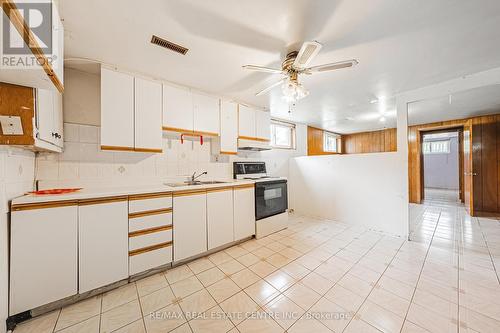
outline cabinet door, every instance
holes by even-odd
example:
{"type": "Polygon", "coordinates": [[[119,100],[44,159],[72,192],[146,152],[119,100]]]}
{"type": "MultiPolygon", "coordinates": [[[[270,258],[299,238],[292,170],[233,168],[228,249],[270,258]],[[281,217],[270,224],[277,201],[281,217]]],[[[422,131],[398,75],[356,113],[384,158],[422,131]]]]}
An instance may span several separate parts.
{"type": "Polygon", "coordinates": [[[180,88],[164,84],[163,87],[163,127],[170,129],[174,129],[188,131],[193,131],[193,104],[191,92],[188,89],[180,88]]]}
{"type": "Polygon", "coordinates": [[[220,122],[221,126],[220,141],[220,147],[221,153],[237,153],[238,127],[238,112],[236,103],[226,102],[222,102],[221,105],[221,113],[220,111],[221,118],[220,122]]]}
{"type": "Polygon", "coordinates": [[[128,277],[128,203],[125,198],[123,201],[111,202],[102,201],[102,202],[79,206],[79,293],[81,293],[101,287],[110,284],[128,277]]]}
{"type": "Polygon", "coordinates": [[[234,239],[239,240],[255,235],[255,202],[254,189],[252,184],[252,187],[241,188],[235,187],[234,190],[234,239]]]}
{"type": "Polygon", "coordinates": [[[37,89],[37,93],[36,95],[37,101],[36,118],[38,133],[38,139],[51,143],[55,143],[54,128],[54,99],[53,92],[49,90],[37,89]]]}
{"type": "Polygon", "coordinates": [[[59,92],[54,92],[53,99],[54,103],[53,116],[53,128],[56,135],[54,140],[54,144],[62,148],[64,140],[63,127],[63,105],[62,94],[58,93],[59,92]]]}
{"type": "Polygon", "coordinates": [[[269,140],[270,138],[270,112],[257,111],[255,112],[256,116],[256,136],[257,138],[269,140]]]}
{"type": "Polygon", "coordinates": [[[218,247],[222,245],[230,243],[234,241],[233,218],[233,188],[228,188],[207,193],[207,219],[208,241],[208,249],[210,250],[218,247]]]}
{"type": "Polygon", "coordinates": [[[134,146],[134,77],[127,74],[118,72],[105,68],[101,68],[101,148],[106,149],[124,149],[133,150],[134,146]]]}
{"type": "Polygon", "coordinates": [[[239,105],[238,119],[239,129],[239,136],[250,138],[254,138],[256,135],[256,129],[255,124],[256,120],[255,116],[255,110],[243,105],[239,105]]]}
{"type": "Polygon", "coordinates": [[[76,205],[72,206],[13,211],[11,217],[10,252],[10,299],[9,314],[12,315],[77,294],[77,247],[77,227],[78,221],[77,213],[78,209],[76,205]]]}
{"type": "Polygon", "coordinates": [[[153,152],[162,152],[162,87],[161,83],[145,80],[137,77],[135,80],[135,150],[149,150],[153,152]]]}
{"type": "Polygon", "coordinates": [[[220,134],[220,111],[219,113],[220,105],[220,99],[211,96],[199,94],[193,94],[194,116],[194,131],[216,136],[220,134]]]}
{"type": "Polygon", "coordinates": [[[184,195],[180,193],[174,196],[173,201],[173,225],[174,235],[173,240],[174,244],[174,261],[182,260],[202,253],[207,251],[207,237],[206,208],[206,192],[202,192],[197,194],[184,195]]]}

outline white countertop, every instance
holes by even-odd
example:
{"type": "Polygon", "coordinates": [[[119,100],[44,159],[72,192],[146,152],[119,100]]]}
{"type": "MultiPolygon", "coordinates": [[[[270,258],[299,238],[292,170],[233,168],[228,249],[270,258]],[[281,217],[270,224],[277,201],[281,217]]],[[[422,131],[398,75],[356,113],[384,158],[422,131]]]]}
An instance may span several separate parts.
{"type": "Polygon", "coordinates": [[[129,195],[143,194],[150,193],[173,192],[179,191],[203,189],[215,188],[247,184],[254,184],[254,180],[224,180],[224,183],[181,186],[173,187],[162,184],[145,186],[144,185],[121,187],[86,188],[73,193],[50,195],[39,195],[27,194],[19,197],[12,200],[12,205],[41,203],[46,202],[70,200],[78,200],[129,195]]]}

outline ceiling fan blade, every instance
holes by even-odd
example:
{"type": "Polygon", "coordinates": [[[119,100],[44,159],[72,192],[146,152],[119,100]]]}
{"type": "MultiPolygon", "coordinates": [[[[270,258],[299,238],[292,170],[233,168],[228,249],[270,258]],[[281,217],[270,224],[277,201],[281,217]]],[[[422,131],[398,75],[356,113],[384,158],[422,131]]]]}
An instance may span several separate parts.
{"type": "Polygon", "coordinates": [[[246,69],[250,70],[263,72],[275,74],[281,74],[284,72],[280,69],[278,69],[261,66],[255,65],[244,65],[243,68],[246,69]]]}
{"type": "Polygon", "coordinates": [[[318,53],[322,47],[322,46],[323,45],[318,42],[314,41],[310,42],[304,42],[292,66],[296,69],[301,69],[306,67],[318,53]]]}
{"type": "Polygon", "coordinates": [[[357,60],[353,59],[351,60],[338,62],[321,65],[308,68],[307,68],[300,72],[306,74],[311,74],[319,72],[323,72],[353,67],[357,65],[359,63],[357,60]]]}
{"type": "Polygon", "coordinates": [[[283,83],[286,79],[286,77],[276,82],[264,89],[255,94],[257,96],[259,96],[266,93],[274,88],[279,85],[283,83]]]}

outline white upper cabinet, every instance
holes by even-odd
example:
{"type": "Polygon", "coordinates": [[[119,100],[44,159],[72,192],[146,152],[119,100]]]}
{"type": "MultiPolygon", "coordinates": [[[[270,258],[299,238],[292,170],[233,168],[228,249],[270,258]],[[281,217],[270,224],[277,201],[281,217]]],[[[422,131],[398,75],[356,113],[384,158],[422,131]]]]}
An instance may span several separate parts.
{"type": "Polygon", "coordinates": [[[231,102],[224,101],[221,103],[220,118],[220,153],[225,154],[237,154],[238,125],[238,104],[231,102]]]}
{"type": "Polygon", "coordinates": [[[163,126],[165,130],[174,130],[193,131],[193,101],[191,92],[188,89],[171,86],[172,85],[163,84],[163,126]]]}
{"type": "Polygon", "coordinates": [[[134,77],[127,74],[118,72],[105,68],[101,68],[101,149],[109,149],[134,150],[134,77]]]}
{"type": "Polygon", "coordinates": [[[256,134],[256,128],[255,124],[256,118],[256,111],[249,107],[240,104],[239,107],[238,117],[239,133],[238,133],[240,137],[255,138],[256,134]]]}
{"type": "Polygon", "coordinates": [[[63,147],[63,138],[62,95],[52,90],[36,89],[36,125],[38,133],[36,138],[61,148],[63,147]]]}
{"type": "Polygon", "coordinates": [[[140,78],[135,78],[135,151],[162,152],[162,83],[151,81],[140,78]]]}
{"type": "Polygon", "coordinates": [[[270,138],[270,112],[257,111],[255,112],[256,118],[256,137],[260,139],[264,139],[269,140],[270,138]]]}
{"type": "Polygon", "coordinates": [[[220,132],[219,125],[220,127],[220,99],[215,97],[196,93],[193,93],[193,107],[194,113],[193,117],[194,123],[194,132],[200,132],[207,135],[218,136],[220,132]]]}

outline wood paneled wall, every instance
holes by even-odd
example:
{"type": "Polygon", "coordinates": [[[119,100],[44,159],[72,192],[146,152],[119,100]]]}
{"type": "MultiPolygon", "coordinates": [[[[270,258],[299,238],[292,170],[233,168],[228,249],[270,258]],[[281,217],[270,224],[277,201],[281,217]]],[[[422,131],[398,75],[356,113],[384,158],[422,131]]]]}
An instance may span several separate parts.
{"type": "MultiPolygon", "coordinates": [[[[324,130],[313,127],[307,126],[307,134],[308,140],[307,144],[308,150],[308,156],[319,155],[327,155],[338,154],[331,152],[325,152],[323,149],[323,142],[324,130]]],[[[340,137],[337,141],[337,147],[341,147],[341,140],[340,137]]]]}
{"type": "Polygon", "coordinates": [[[21,123],[24,135],[4,135],[0,127],[0,145],[34,145],[33,130],[33,122],[35,107],[35,98],[33,88],[24,87],[0,82],[0,115],[5,116],[17,116],[21,117],[21,123]]]}
{"type": "Polygon", "coordinates": [[[397,150],[397,139],[396,128],[381,130],[343,135],[341,136],[342,146],[342,153],[347,154],[367,153],[384,152],[393,152],[397,150]]]}

